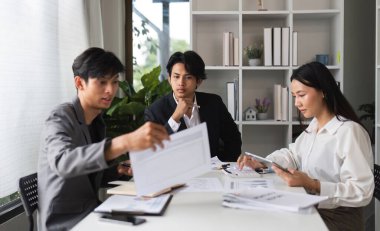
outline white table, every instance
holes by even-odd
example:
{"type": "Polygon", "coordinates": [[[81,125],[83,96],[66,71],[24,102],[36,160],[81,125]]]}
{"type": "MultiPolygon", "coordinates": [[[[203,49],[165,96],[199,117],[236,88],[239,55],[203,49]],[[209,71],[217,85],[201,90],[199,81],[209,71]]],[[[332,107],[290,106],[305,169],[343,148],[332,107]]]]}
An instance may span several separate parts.
{"type": "MultiPolygon", "coordinates": [[[[162,216],[144,216],[147,221],[141,225],[135,226],[100,221],[98,213],[91,213],[75,226],[73,230],[83,231],[104,230],[109,230],[113,231],[124,230],[168,231],[172,230],[189,231],[206,230],[229,231],[235,230],[239,231],[252,230],[278,231],[291,230],[291,231],[300,230],[317,231],[328,230],[315,208],[311,214],[303,214],[281,211],[245,210],[226,208],[221,205],[222,201],[222,192],[180,192],[175,193],[164,215],[162,216]]],[[[273,174],[266,174],[264,178],[274,178],[274,188],[297,192],[305,192],[303,188],[291,187],[286,186],[283,181],[273,174]]],[[[218,177],[222,183],[229,177],[218,171],[209,172],[203,177],[218,177]]]]}

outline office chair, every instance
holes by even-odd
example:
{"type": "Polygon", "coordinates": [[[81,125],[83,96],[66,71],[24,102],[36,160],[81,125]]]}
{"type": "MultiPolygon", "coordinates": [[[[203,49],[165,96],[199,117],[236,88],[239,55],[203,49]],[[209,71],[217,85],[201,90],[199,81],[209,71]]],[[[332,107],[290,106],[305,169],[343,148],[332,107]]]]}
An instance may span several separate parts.
{"type": "Polygon", "coordinates": [[[23,205],[26,214],[29,220],[29,231],[33,231],[34,227],[34,222],[33,215],[34,211],[38,208],[38,201],[37,180],[37,173],[35,173],[30,175],[23,177],[19,179],[19,192],[23,205]]]}
{"type": "Polygon", "coordinates": [[[376,199],[380,201],[380,165],[374,164],[374,174],[375,186],[374,195],[376,199]]]}

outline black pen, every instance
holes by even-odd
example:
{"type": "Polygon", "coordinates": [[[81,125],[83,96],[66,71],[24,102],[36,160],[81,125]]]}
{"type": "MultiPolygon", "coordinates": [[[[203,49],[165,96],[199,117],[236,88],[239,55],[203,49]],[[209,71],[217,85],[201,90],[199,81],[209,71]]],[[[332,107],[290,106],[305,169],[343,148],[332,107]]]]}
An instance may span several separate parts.
{"type": "Polygon", "coordinates": [[[130,168],[131,166],[131,164],[130,163],[126,163],[124,162],[120,164],[124,167],[130,168]]]}

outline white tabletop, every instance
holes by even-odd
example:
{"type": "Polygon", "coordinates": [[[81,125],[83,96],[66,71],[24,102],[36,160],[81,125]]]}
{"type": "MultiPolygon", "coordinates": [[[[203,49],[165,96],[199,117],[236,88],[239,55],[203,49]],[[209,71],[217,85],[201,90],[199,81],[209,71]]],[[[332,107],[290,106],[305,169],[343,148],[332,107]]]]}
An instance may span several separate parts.
{"type": "MultiPolygon", "coordinates": [[[[281,211],[246,210],[227,208],[222,206],[222,192],[180,192],[175,193],[164,215],[162,216],[144,216],[147,221],[140,225],[136,226],[99,221],[99,214],[92,213],[75,226],[73,230],[78,230],[82,231],[91,230],[132,230],[161,231],[179,230],[184,231],[207,230],[229,231],[236,230],[240,231],[251,230],[280,231],[289,230],[293,231],[298,230],[319,231],[328,230],[315,208],[311,214],[303,214],[281,211]]],[[[282,180],[273,174],[268,174],[263,177],[274,179],[274,188],[297,192],[305,192],[303,188],[293,187],[287,187],[282,180]]],[[[216,177],[220,179],[222,183],[229,177],[218,171],[213,171],[203,176],[206,177],[216,177]]]]}

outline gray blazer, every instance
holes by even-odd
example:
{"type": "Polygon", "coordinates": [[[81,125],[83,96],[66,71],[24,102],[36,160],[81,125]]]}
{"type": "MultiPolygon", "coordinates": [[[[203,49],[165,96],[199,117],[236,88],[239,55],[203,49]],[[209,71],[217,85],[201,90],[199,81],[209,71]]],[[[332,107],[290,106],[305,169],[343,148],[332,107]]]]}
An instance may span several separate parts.
{"type": "Polygon", "coordinates": [[[75,98],[72,103],[65,103],[58,106],[51,112],[48,118],[45,122],[42,134],[39,154],[38,171],[38,192],[39,196],[38,221],[38,230],[66,230],[71,228],[95,208],[99,203],[97,192],[102,183],[118,177],[116,167],[109,168],[108,164],[104,158],[104,151],[109,142],[105,138],[105,125],[100,115],[94,119],[92,124],[97,131],[101,141],[96,143],[92,142],[88,127],[85,123],[83,111],[78,98],[75,98]]]}

